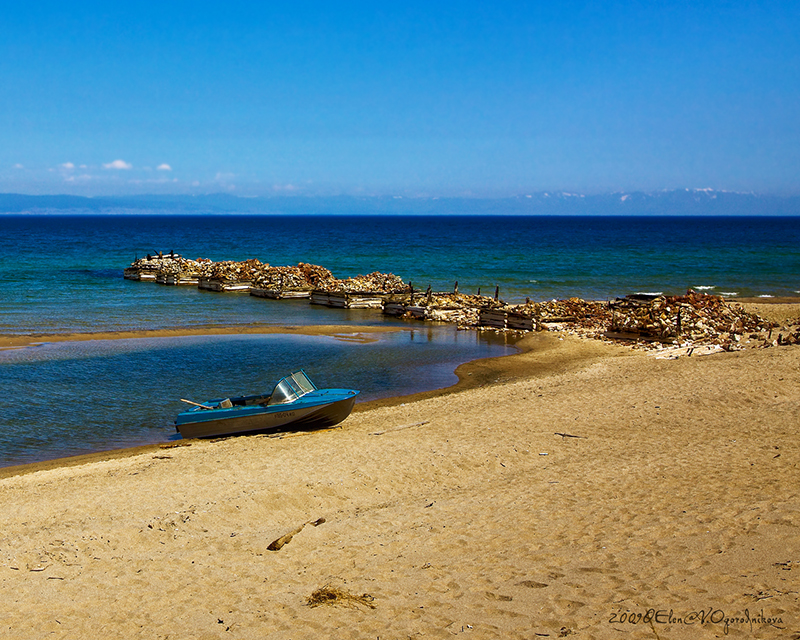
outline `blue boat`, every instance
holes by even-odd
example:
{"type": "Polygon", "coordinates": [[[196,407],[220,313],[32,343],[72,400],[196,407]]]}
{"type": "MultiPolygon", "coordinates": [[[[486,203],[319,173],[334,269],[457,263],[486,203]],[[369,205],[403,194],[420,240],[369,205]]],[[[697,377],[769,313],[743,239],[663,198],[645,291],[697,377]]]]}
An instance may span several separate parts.
{"type": "Polygon", "coordinates": [[[318,389],[302,369],[280,379],[270,395],[255,395],[227,398],[197,403],[182,399],[193,407],[179,413],[175,422],[177,431],[185,438],[215,437],[294,429],[298,430],[330,427],[338,424],[348,417],[352,410],[359,391],[348,389],[318,389]]]}

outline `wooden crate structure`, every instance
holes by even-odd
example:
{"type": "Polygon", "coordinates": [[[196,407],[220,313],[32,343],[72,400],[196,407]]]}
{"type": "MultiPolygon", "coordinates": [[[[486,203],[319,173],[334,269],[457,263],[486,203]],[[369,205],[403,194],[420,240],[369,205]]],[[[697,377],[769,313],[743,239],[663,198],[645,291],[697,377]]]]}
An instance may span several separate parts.
{"type": "Polygon", "coordinates": [[[507,313],[501,310],[482,309],[479,313],[479,326],[490,327],[500,329],[506,329],[507,327],[506,323],[507,313]]]}
{"type": "Polygon", "coordinates": [[[204,290],[223,292],[240,292],[245,293],[249,292],[252,284],[248,281],[235,281],[215,279],[200,277],[198,283],[198,288],[204,290]]]}
{"type": "Polygon", "coordinates": [[[510,329],[528,331],[533,331],[535,328],[535,323],[532,317],[518,313],[508,312],[506,315],[506,327],[510,329]]]}
{"type": "Polygon", "coordinates": [[[155,281],[158,273],[156,270],[142,270],[130,267],[125,269],[123,274],[125,279],[141,281],[155,281]]]}
{"type": "Polygon", "coordinates": [[[199,276],[188,274],[169,274],[165,276],[163,284],[172,286],[185,285],[199,285],[199,276]]]}
{"type": "Polygon", "coordinates": [[[536,327],[536,323],[532,317],[523,314],[497,309],[482,309],[479,314],[479,325],[499,329],[510,329],[524,331],[533,331],[536,327]]]}
{"type": "Polygon", "coordinates": [[[305,290],[286,290],[274,289],[250,288],[250,296],[273,299],[282,299],[309,298],[311,295],[311,291],[305,290]]]}
{"type": "Polygon", "coordinates": [[[398,317],[409,317],[417,319],[424,320],[428,318],[428,308],[423,306],[411,305],[400,302],[385,302],[383,306],[383,313],[387,315],[398,317]]]}
{"type": "Polygon", "coordinates": [[[336,308],[373,308],[378,309],[382,308],[385,294],[370,292],[331,292],[316,290],[310,294],[310,303],[336,308]]]}

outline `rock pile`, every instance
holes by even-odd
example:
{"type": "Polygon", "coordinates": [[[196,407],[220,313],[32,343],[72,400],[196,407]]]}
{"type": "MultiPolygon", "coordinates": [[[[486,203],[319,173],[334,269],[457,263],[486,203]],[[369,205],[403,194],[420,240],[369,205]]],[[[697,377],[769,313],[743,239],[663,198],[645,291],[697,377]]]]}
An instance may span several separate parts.
{"type": "Polygon", "coordinates": [[[199,281],[200,288],[230,291],[242,289],[258,290],[263,297],[306,297],[310,294],[312,303],[349,307],[374,306],[391,315],[454,323],[461,328],[487,327],[505,330],[562,330],[583,336],[624,341],[642,346],[656,346],[661,344],[704,345],[730,350],[744,343],[759,346],[800,344],[800,318],[774,331],[777,326],[719,297],[689,290],[684,296],[658,296],[632,295],[609,302],[586,301],[579,298],[507,305],[496,295],[491,297],[458,293],[457,282],[452,294],[415,290],[395,274],[376,272],[338,280],[327,268],[302,262],[295,266],[272,266],[257,259],[215,262],[205,258],[189,260],[171,252],[138,258],[125,271],[125,278],[154,280],[168,284],[187,284],[199,281]],[[370,293],[370,304],[361,304],[370,293]],[[287,292],[280,295],[264,294],[268,292],[287,292]],[[328,299],[315,301],[314,296],[328,299]]]}
{"type": "Polygon", "coordinates": [[[125,278],[139,280],[156,280],[163,283],[170,276],[177,278],[196,278],[208,275],[210,269],[213,264],[211,260],[204,258],[193,260],[184,258],[174,253],[168,254],[149,254],[145,257],[136,259],[124,272],[125,278]]]}
{"type": "Polygon", "coordinates": [[[210,268],[213,263],[208,259],[199,258],[198,260],[194,260],[181,258],[170,260],[162,260],[157,274],[166,276],[171,275],[175,276],[200,277],[206,276],[210,272],[210,268]]]}
{"type": "Polygon", "coordinates": [[[364,292],[386,294],[407,290],[407,286],[400,277],[390,273],[375,272],[344,279],[335,278],[331,271],[321,266],[304,263],[300,263],[296,266],[271,266],[256,259],[214,262],[209,259],[187,260],[176,254],[158,254],[136,259],[125,271],[125,278],[155,280],[163,283],[167,281],[167,276],[177,276],[199,278],[209,282],[250,283],[255,288],[277,291],[304,291],[317,290],[331,292],[359,293],[364,292]]]}
{"type": "Polygon", "coordinates": [[[525,304],[506,307],[508,311],[533,318],[538,325],[554,323],[559,324],[567,323],[576,327],[593,330],[605,330],[611,318],[611,314],[608,303],[600,302],[586,301],[579,298],[570,298],[566,300],[555,300],[540,302],[526,302],[525,304]]]}
{"type": "Polygon", "coordinates": [[[270,265],[263,263],[257,259],[249,259],[241,262],[233,261],[211,262],[208,268],[208,272],[204,277],[210,280],[229,282],[250,282],[255,278],[263,271],[268,269],[270,265]]]}
{"type": "Polygon", "coordinates": [[[325,286],[329,283],[336,280],[329,270],[319,266],[304,263],[300,263],[296,266],[271,266],[266,269],[261,270],[253,280],[253,286],[257,288],[275,291],[308,291],[325,286]]]}
{"type": "Polygon", "coordinates": [[[384,309],[387,314],[413,318],[454,323],[461,328],[467,328],[480,326],[480,315],[482,311],[489,309],[496,309],[503,306],[503,302],[486,296],[462,294],[456,292],[434,293],[430,289],[426,292],[416,291],[408,291],[401,294],[390,295],[385,301],[384,309]]]}
{"type": "Polygon", "coordinates": [[[332,292],[336,291],[340,292],[357,293],[361,292],[380,293],[393,293],[405,290],[407,286],[401,278],[391,273],[387,274],[378,271],[365,275],[361,275],[341,280],[334,279],[318,287],[319,289],[332,292]]]}
{"type": "Polygon", "coordinates": [[[315,290],[328,292],[367,293],[391,293],[404,290],[406,286],[400,277],[394,275],[377,272],[344,279],[338,279],[327,269],[322,266],[300,263],[296,266],[272,267],[261,271],[253,281],[253,286],[261,289],[302,291],[315,290]]]}

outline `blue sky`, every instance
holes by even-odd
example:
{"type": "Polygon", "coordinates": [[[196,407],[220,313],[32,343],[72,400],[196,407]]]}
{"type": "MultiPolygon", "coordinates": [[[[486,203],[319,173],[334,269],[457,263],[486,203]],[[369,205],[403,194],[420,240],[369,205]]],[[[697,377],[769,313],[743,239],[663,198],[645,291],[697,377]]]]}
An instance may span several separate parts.
{"type": "Polygon", "coordinates": [[[546,190],[593,192],[690,187],[787,194],[800,194],[800,2],[401,2],[290,2],[248,3],[232,2],[0,3],[0,192],[100,195],[137,193],[368,194],[500,196],[546,190]]]}

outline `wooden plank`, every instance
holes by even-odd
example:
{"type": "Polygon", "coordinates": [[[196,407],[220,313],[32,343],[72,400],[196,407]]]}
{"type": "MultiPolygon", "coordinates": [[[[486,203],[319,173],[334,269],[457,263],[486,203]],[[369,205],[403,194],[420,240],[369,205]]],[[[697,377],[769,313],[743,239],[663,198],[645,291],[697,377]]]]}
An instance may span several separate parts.
{"type": "Polygon", "coordinates": [[[249,292],[251,296],[274,299],[297,298],[309,298],[312,292],[308,291],[304,291],[284,290],[256,288],[251,288],[249,292]]]}
{"type": "Polygon", "coordinates": [[[410,315],[411,317],[424,320],[427,314],[427,308],[419,306],[412,306],[410,305],[406,307],[406,313],[410,315]]]}
{"type": "Polygon", "coordinates": [[[396,302],[385,302],[383,305],[383,310],[384,314],[392,316],[401,316],[405,313],[406,309],[406,305],[396,302]]]}
{"type": "Polygon", "coordinates": [[[224,292],[249,292],[251,284],[250,282],[244,282],[222,281],[214,279],[204,278],[200,278],[198,284],[198,288],[204,290],[224,292]]]}
{"type": "Polygon", "coordinates": [[[328,306],[329,302],[329,293],[322,291],[313,291],[310,296],[310,303],[328,306]]]}
{"type": "Polygon", "coordinates": [[[479,313],[479,325],[502,329],[506,329],[506,322],[507,314],[505,311],[493,310],[481,310],[479,313]]]}
{"type": "Polygon", "coordinates": [[[532,317],[514,313],[508,313],[506,319],[506,326],[511,329],[531,331],[534,329],[534,325],[532,317]]]}

